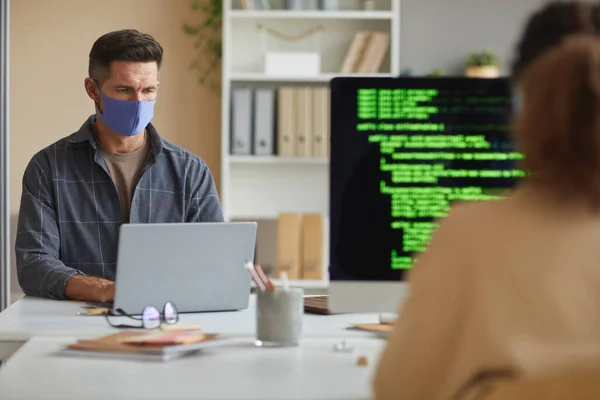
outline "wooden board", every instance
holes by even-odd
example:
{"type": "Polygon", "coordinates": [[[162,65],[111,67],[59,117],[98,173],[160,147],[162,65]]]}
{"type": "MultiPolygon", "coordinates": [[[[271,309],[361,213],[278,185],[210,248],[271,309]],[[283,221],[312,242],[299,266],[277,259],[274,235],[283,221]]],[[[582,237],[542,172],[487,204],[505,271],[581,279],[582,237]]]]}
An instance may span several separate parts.
{"type": "Polygon", "coordinates": [[[355,324],[350,327],[353,329],[361,330],[370,332],[379,333],[383,333],[388,334],[392,332],[394,326],[390,324],[355,324]]]}

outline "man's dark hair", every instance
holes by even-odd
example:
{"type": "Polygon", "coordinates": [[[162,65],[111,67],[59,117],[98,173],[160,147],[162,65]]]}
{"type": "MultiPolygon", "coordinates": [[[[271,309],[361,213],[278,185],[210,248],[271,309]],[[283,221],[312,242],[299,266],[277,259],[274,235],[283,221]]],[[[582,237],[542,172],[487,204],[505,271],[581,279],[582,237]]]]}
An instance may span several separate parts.
{"type": "Polygon", "coordinates": [[[558,45],[569,35],[585,33],[589,34],[600,33],[600,6],[598,2],[580,1],[553,1],[542,8],[531,16],[527,22],[520,41],[517,46],[515,58],[512,65],[511,72],[513,79],[517,80],[523,71],[539,56],[558,45]]]}
{"type": "Polygon", "coordinates": [[[156,62],[159,70],[162,64],[163,50],[161,46],[153,37],[148,34],[144,34],[134,29],[127,29],[112,32],[105,34],[96,40],[89,54],[89,65],[88,72],[90,77],[101,83],[110,76],[110,66],[113,61],[156,62]]]}

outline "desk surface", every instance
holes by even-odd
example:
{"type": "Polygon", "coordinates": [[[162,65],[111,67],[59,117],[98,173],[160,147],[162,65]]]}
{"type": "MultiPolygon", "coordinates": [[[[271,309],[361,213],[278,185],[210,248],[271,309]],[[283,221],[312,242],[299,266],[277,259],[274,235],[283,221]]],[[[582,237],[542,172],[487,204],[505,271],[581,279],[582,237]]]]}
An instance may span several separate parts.
{"type": "MultiPolygon", "coordinates": [[[[78,315],[85,303],[69,301],[62,301],[25,297],[12,305],[0,314],[0,342],[19,341],[25,341],[35,336],[65,336],[83,338],[88,338],[115,332],[116,330],[110,327],[103,316],[88,316],[78,315]]],[[[235,337],[246,336],[251,336],[255,334],[255,305],[256,297],[252,294],[248,309],[242,311],[186,314],[181,314],[180,323],[201,325],[205,331],[217,332],[221,334],[235,337]]],[[[346,329],[351,323],[378,323],[378,314],[344,314],[327,316],[306,314],[304,319],[303,330],[303,337],[370,337],[370,334],[346,329]]]]}
{"type": "Polygon", "coordinates": [[[385,344],[384,340],[373,338],[346,338],[348,345],[356,348],[354,353],[335,352],[332,348],[341,338],[304,338],[299,347],[283,348],[256,348],[250,338],[239,338],[234,345],[212,349],[204,353],[165,363],[61,355],[60,350],[76,338],[37,337],[32,339],[13,356],[0,371],[0,398],[4,400],[53,399],[148,399],[367,399],[371,397],[370,385],[380,352],[385,344]],[[367,367],[358,366],[356,360],[359,355],[367,355],[369,362],[367,367]]]}

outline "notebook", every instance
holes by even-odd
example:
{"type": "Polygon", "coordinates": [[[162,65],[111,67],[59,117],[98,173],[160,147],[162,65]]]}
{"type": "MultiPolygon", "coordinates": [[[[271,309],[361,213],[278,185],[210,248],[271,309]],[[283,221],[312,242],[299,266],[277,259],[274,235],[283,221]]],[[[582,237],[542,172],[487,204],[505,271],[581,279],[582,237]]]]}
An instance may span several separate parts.
{"type": "Polygon", "coordinates": [[[392,332],[394,325],[387,324],[383,324],[379,323],[380,324],[357,324],[351,325],[350,329],[360,330],[369,332],[385,334],[388,334],[392,332]]]}
{"type": "Polygon", "coordinates": [[[328,315],[332,315],[328,307],[328,295],[321,295],[319,296],[305,296],[304,301],[304,307],[305,313],[313,314],[328,315]]]}
{"type": "MultiPolygon", "coordinates": [[[[132,344],[122,342],[125,340],[139,337],[144,334],[137,331],[125,331],[90,340],[80,340],[77,342],[69,345],[62,352],[62,354],[86,356],[99,356],[103,357],[158,361],[168,361],[199,352],[206,349],[234,343],[231,339],[222,338],[215,334],[205,334],[203,340],[192,343],[158,346],[154,344],[145,346],[132,344]]],[[[148,333],[146,337],[151,338],[157,333],[148,333]]]]}

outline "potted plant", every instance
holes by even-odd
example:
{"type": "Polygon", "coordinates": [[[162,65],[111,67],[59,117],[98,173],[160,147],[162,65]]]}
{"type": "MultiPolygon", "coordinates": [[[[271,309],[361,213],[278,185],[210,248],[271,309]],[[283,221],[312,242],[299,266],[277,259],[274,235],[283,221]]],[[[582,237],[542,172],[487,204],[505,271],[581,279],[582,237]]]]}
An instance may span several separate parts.
{"type": "Polygon", "coordinates": [[[426,75],[426,77],[441,77],[445,75],[445,70],[441,68],[438,68],[433,70],[426,75]]]}
{"type": "Polygon", "coordinates": [[[199,83],[205,85],[219,93],[220,88],[222,49],[222,0],[190,0],[192,12],[201,12],[201,22],[194,24],[183,23],[183,29],[184,33],[195,38],[193,46],[198,54],[189,67],[197,73],[199,83]]]}
{"type": "Polygon", "coordinates": [[[495,78],[499,76],[499,61],[497,56],[489,50],[478,52],[474,52],[468,55],[466,62],[466,67],[465,74],[467,77],[486,78],[495,78]]]}

